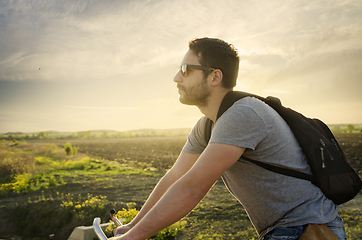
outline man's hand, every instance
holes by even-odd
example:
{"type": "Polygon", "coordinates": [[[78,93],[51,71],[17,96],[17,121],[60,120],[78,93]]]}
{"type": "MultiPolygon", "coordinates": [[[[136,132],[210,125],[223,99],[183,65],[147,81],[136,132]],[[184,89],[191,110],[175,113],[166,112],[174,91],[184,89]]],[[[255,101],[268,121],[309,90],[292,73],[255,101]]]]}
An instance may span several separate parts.
{"type": "Polygon", "coordinates": [[[134,225],[131,221],[131,223],[129,223],[125,225],[124,225],[118,227],[113,230],[114,236],[117,236],[119,234],[123,234],[127,232],[133,227],[134,227],[134,225]]]}

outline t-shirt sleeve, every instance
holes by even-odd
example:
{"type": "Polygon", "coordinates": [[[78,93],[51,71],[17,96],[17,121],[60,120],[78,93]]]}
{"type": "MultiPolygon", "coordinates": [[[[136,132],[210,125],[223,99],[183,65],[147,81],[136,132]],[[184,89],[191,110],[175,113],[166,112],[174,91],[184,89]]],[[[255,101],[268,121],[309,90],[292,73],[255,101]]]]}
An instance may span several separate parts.
{"type": "Polygon", "coordinates": [[[227,110],[217,121],[211,135],[210,143],[220,143],[227,144],[250,149],[255,150],[259,143],[265,138],[267,134],[266,127],[262,119],[256,111],[249,107],[241,104],[235,104],[227,110]]]}
{"type": "Polygon", "coordinates": [[[203,152],[207,145],[204,134],[205,130],[205,125],[207,118],[204,116],[199,119],[199,120],[196,124],[192,129],[185,144],[183,148],[183,151],[188,153],[195,154],[200,154],[203,152]]]}

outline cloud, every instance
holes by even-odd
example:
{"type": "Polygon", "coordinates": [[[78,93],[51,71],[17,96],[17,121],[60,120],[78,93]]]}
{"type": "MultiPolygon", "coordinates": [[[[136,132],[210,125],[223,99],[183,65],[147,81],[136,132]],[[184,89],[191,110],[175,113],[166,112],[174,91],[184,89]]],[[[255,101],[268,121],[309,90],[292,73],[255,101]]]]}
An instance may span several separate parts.
{"type": "Polygon", "coordinates": [[[6,4],[1,13],[3,17],[0,25],[5,37],[0,38],[1,45],[7,48],[2,50],[0,78],[6,80],[50,80],[54,81],[77,80],[87,78],[97,79],[121,73],[132,72],[137,68],[157,62],[155,59],[166,59],[165,55],[170,53],[161,47],[162,41],[153,40],[155,33],[150,21],[146,21],[145,17],[152,19],[156,12],[140,7],[140,3],[134,4],[130,2],[107,3],[105,7],[97,1],[83,2],[62,1],[58,2],[40,2],[28,2],[21,4],[6,4]],[[39,67],[43,68],[41,74],[32,72],[39,67]]]}
{"type": "Polygon", "coordinates": [[[246,61],[248,64],[253,65],[260,65],[260,66],[269,68],[274,67],[279,67],[283,66],[288,62],[280,54],[272,53],[266,53],[263,52],[259,53],[254,53],[247,55],[240,55],[241,61],[246,61]]]}
{"type": "MultiPolygon", "coordinates": [[[[258,1],[238,0],[221,1],[215,0],[191,0],[179,1],[157,0],[125,0],[119,1],[103,0],[75,1],[71,0],[57,1],[35,1],[0,1],[0,52],[0,110],[16,109],[18,113],[29,107],[43,113],[55,108],[65,111],[61,121],[73,123],[74,118],[80,128],[85,118],[91,126],[90,119],[96,119],[98,125],[106,122],[97,113],[107,112],[107,124],[121,125],[131,129],[148,124],[155,126],[163,119],[162,126],[170,126],[182,122],[192,124],[189,120],[200,116],[193,111],[180,107],[178,101],[160,101],[168,94],[176,89],[172,80],[175,70],[188,46],[188,41],[195,37],[219,37],[235,45],[239,51],[241,59],[238,88],[260,94],[271,94],[282,95],[284,103],[311,104],[317,100],[321,102],[333,95],[333,102],[353,102],[356,107],[362,101],[358,91],[361,87],[362,17],[362,7],[359,0],[330,1],[326,0],[287,1],[265,0],[258,1]],[[146,123],[138,121],[146,111],[151,116],[146,123]],[[120,117],[116,114],[118,111],[129,115],[120,117]]],[[[50,123],[53,115],[49,115],[46,121],[50,123]]],[[[172,97],[178,99],[176,92],[172,97]]]]}
{"type": "Polygon", "coordinates": [[[133,107],[103,107],[87,106],[63,106],[66,108],[82,109],[99,110],[136,110],[139,108],[133,107]]]}
{"type": "Polygon", "coordinates": [[[362,49],[355,50],[355,49],[333,53],[325,53],[317,55],[313,55],[291,64],[287,67],[276,74],[269,79],[270,82],[287,81],[292,79],[297,76],[302,77],[306,75],[312,75],[320,72],[333,71],[337,69],[342,69],[347,66],[354,65],[358,65],[362,66],[362,49]]]}

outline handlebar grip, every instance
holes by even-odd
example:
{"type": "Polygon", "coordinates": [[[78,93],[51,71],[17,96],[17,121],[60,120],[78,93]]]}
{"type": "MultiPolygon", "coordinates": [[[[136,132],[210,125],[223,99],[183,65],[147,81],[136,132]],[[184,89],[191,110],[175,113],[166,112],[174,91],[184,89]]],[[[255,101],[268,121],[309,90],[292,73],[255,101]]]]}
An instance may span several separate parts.
{"type": "Polygon", "coordinates": [[[99,239],[100,240],[107,240],[107,238],[103,231],[102,230],[100,226],[101,219],[99,217],[95,217],[97,218],[94,218],[93,225],[94,230],[96,234],[99,239]]]}
{"type": "Polygon", "coordinates": [[[110,212],[110,217],[111,219],[117,227],[122,226],[123,226],[122,222],[116,217],[115,213],[116,213],[114,209],[113,208],[110,212]]]}

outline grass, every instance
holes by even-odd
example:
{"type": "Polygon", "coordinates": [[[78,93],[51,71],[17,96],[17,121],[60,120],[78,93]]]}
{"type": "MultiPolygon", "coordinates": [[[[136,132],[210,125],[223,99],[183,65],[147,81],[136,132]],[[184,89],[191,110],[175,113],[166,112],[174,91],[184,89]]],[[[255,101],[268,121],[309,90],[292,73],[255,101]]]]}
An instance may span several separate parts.
{"type": "MultiPolygon", "coordinates": [[[[77,151],[69,151],[68,156],[65,150],[65,140],[23,142],[5,141],[0,142],[0,189],[8,189],[0,194],[0,237],[9,239],[17,236],[20,239],[49,239],[50,235],[54,234],[53,239],[67,239],[74,227],[83,225],[90,226],[94,217],[101,217],[103,223],[109,221],[109,210],[113,208],[124,214],[134,213],[138,211],[160,178],[172,165],[174,160],[184,144],[185,137],[175,137],[171,138],[144,138],[71,141],[71,147],[77,151]]],[[[232,197],[223,185],[222,181],[218,181],[207,195],[192,212],[176,225],[160,233],[159,239],[213,239],[257,239],[257,235],[250,222],[246,213],[239,203],[232,197]]],[[[362,195],[361,193],[353,200],[340,206],[340,213],[345,223],[348,239],[359,239],[362,234],[362,213],[361,209],[362,195]]],[[[361,165],[362,134],[344,134],[337,137],[348,158],[353,160],[354,167],[360,171],[361,165]]]]}
{"type": "MultiPolygon", "coordinates": [[[[73,178],[80,175],[84,178],[89,178],[92,180],[98,176],[104,174],[109,176],[118,174],[127,175],[139,174],[146,175],[156,175],[157,169],[146,163],[138,163],[134,161],[129,161],[126,163],[122,163],[111,161],[93,159],[87,156],[80,158],[73,155],[70,158],[67,149],[72,148],[71,144],[67,142],[64,152],[54,144],[45,144],[42,149],[37,146],[36,151],[28,150],[30,146],[26,143],[18,144],[15,145],[10,142],[1,142],[0,162],[1,168],[0,194],[7,194],[12,192],[17,193],[27,192],[65,184],[63,178],[73,178]]],[[[103,181],[100,179],[95,179],[95,181],[103,181]]],[[[105,181],[110,178],[104,178],[105,181]]]]}

